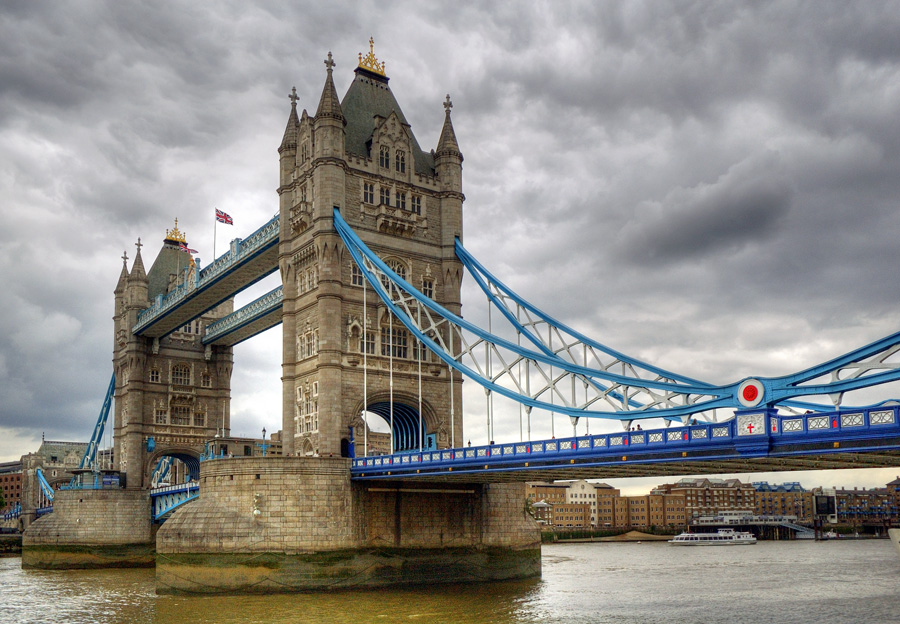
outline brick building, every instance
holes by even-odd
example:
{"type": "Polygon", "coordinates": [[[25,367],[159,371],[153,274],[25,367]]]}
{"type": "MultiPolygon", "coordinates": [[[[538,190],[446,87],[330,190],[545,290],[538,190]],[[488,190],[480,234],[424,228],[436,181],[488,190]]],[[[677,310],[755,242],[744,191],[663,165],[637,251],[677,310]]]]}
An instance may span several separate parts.
{"type": "Polygon", "coordinates": [[[795,516],[799,522],[808,523],[813,521],[813,492],[804,489],[798,482],[792,482],[780,484],[770,484],[766,482],[753,482],[753,486],[756,491],[756,499],[755,516],[795,516]]]}
{"type": "Polygon", "coordinates": [[[666,484],[658,487],[651,493],[666,494],[677,494],[683,496],[685,500],[685,514],[688,521],[692,518],[702,516],[714,516],[726,511],[733,512],[744,512],[749,515],[753,514],[756,508],[756,490],[751,483],[743,483],[737,479],[684,478],[674,484],[666,484]]]}
{"type": "Polygon", "coordinates": [[[0,488],[4,503],[0,508],[0,514],[8,511],[16,506],[16,504],[21,503],[22,487],[22,461],[16,461],[14,462],[6,462],[0,463],[0,488]]]}

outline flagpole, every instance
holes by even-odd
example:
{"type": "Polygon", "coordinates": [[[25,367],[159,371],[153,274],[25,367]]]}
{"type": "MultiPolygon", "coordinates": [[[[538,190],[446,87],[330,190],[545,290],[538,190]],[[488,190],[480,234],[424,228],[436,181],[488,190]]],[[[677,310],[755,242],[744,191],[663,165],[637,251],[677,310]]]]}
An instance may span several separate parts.
{"type": "Polygon", "coordinates": [[[218,219],[216,218],[216,214],[215,210],[218,208],[214,208],[214,233],[213,258],[213,262],[215,261],[216,257],[216,237],[217,225],[218,219]]]}

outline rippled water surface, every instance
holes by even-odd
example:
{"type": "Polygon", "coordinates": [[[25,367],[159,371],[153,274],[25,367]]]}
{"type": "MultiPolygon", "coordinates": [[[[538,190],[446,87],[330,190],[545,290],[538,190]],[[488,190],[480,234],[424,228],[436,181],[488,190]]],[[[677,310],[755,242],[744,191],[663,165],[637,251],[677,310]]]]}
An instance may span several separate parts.
{"type": "Polygon", "coordinates": [[[804,623],[823,622],[892,623],[900,621],[900,559],[886,539],[842,542],[762,542],[754,546],[675,548],[663,543],[623,544],[597,543],[544,546],[542,579],[536,581],[473,585],[455,585],[389,590],[253,596],[176,597],[156,595],[153,570],[22,571],[19,558],[0,559],[0,623],[229,623],[310,622],[315,623],[414,622],[470,624],[489,623],[586,622],[625,624],[648,623],[804,623]]]}

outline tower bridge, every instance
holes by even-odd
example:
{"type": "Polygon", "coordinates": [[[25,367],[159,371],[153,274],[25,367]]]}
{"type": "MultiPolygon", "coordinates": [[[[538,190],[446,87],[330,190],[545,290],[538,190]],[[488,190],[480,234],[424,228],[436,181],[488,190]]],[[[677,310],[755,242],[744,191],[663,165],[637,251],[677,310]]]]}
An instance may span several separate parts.
{"type": "Polygon", "coordinates": [[[449,94],[445,99],[443,124],[435,149],[423,151],[389,86],[389,80],[370,43],[343,98],[338,98],[331,54],[325,59],[326,76],[314,115],[298,110],[299,95],[292,89],[287,124],[279,149],[279,213],[203,269],[196,264],[176,220],[149,271],[144,270],[140,240],[130,270],[126,254],[114,295],[113,467],[123,488],[74,488],[57,493],[54,513],[34,522],[25,534],[23,564],[34,567],[147,564],[155,549],[159,591],[259,591],[344,586],[532,577],[541,571],[538,526],[525,514],[523,481],[534,479],[767,471],[897,465],[900,454],[900,416],[896,402],[847,408],[844,395],[899,379],[900,333],[819,365],[778,378],[754,377],[722,385],[704,382],[629,357],[563,324],[520,297],[463,247],[462,156],[453,127],[449,94]],[[229,456],[208,452],[210,442],[231,435],[230,386],[234,345],[282,324],[281,456],[229,456]],[[463,445],[462,379],[484,387],[487,439],[494,440],[494,400],[521,404],[528,427],[518,440],[473,447],[463,445]],[[487,299],[488,327],[479,327],[461,317],[460,283],[467,271],[487,299]],[[532,440],[531,420],[568,415],[574,435],[532,440]],[[277,270],[283,284],[236,311],[233,296],[277,270]],[[585,419],[621,423],[625,432],[577,435],[577,425],[585,419]],[[189,482],[160,487],[158,467],[175,459],[189,482]],[[385,449],[378,449],[368,422],[374,413],[389,425],[385,449]],[[85,545],[102,550],[102,556],[85,555],[85,545]],[[736,413],[729,421],[716,418],[724,410],[736,413]],[[151,519],[163,523],[154,538],[151,519]]]}

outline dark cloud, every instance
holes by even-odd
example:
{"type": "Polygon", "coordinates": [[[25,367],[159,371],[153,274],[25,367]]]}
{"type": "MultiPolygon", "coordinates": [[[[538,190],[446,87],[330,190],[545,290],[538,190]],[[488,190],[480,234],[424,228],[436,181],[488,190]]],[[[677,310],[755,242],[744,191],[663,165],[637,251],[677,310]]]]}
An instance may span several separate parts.
{"type": "MultiPolygon", "coordinates": [[[[100,1],[74,3],[6,2],[0,19],[0,279],[5,306],[0,312],[0,429],[7,434],[0,457],[15,458],[45,430],[52,438],[84,438],[94,421],[110,369],[112,296],[123,253],[141,236],[147,265],[175,217],[205,262],[213,256],[209,210],[216,205],[237,218],[232,236],[244,236],[277,210],[277,149],[289,109],[287,94],[296,85],[304,108],[314,112],[323,83],[325,53],[334,53],[336,87],[342,93],[371,35],[391,77],[391,85],[423,149],[435,148],[443,120],[442,99],[451,93],[454,125],[464,155],[465,245],[504,281],[554,316],[617,349],[685,374],[724,384],[751,374],[782,374],[816,363],[897,330],[900,223],[900,91],[900,11],[896,2],[790,4],[763,2],[482,3],[428,4],[400,2],[126,4],[100,1]]],[[[280,423],[280,338],[276,330],[236,348],[232,411],[236,430],[249,434],[280,423]]],[[[467,436],[480,440],[484,397],[472,384],[467,390],[467,436]]],[[[472,319],[484,318],[483,300],[466,280],[463,311],[472,319]]],[[[518,437],[518,410],[503,427],[518,437]]]]}
{"type": "Polygon", "coordinates": [[[645,203],[637,208],[632,218],[624,225],[616,242],[617,252],[651,268],[673,262],[710,260],[719,253],[736,254],[753,245],[760,246],[778,232],[778,227],[790,209],[793,191],[776,158],[766,155],[757,162],[744,162],[732,168],[715,182],[688,189],[674,188],[661,202],[645,203]]]}

